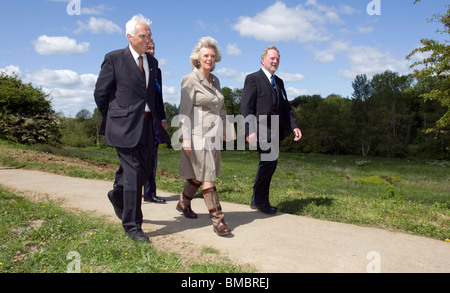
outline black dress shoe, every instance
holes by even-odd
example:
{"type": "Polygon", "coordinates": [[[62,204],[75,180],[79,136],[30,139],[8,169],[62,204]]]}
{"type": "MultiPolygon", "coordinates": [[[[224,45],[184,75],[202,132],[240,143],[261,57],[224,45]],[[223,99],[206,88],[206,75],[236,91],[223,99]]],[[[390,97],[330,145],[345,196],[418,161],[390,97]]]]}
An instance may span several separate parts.
{"type": "Polygon", "coordinates": [[[123,208],[118,205],[115,201],[113,194],[114,191],[112,190],[108,192],[108,197],[113,206],[116,216],[121,220],[122,220],[123,208]]]}
{"type": "Polygon", "coordinates": [[[270,214],[275,214],[277,211],[277,207],[273,206],[272,206],[269,204],[265,205],[261,205],[261,208],[260,208],[254,203],[253,198],[250,205],[251,210],[252,209],[256,209],[259,210],[261,209],[265,211],[270,210],[271,210],[270,214]]]}
{"type": "Polygon", "coordinates": [[[250,206],[252,207],[250,208],[256,209],[261,212],[265,214],[273,215],[276,214],[277,210],[278,209],[269,205],[258,205],[254,204],[250,206]]]}
{"type": "Polygon", "coordinates": [[[150,242],[148,237],[144,234],[142,230],[135,230],[131,231],[126,231],[125,234],[132,239],[136,241],[143,242],[150,242]]]}
{"type": "Polygon", "coordinates": [[[163,199],[158,197],[155,195],[147,197],[143,197],[144,202],[151,202],[161,204],[166,203],[166,200],[163,199]]]}

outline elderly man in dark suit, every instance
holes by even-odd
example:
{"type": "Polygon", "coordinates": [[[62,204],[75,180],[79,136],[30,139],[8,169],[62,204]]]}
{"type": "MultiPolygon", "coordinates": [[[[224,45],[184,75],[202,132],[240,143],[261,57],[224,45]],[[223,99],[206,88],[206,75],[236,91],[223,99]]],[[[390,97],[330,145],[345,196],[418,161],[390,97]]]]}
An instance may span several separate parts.
{"type": "Polygon", "coordinates": [[[278,50],[274,45],[266,49],[263,53],[261,59],[262,68],[258,71],[247,76],[245,82],[241,102],[241,113],[244,117],[246,122],[246,138],[251,146],[256,146],[260,156],[260,160],[254,185],[251,206],[266,214],[276,214],[277,208],[270,205],[269,198],[270,183],[277,166],[278,160],[278,153],[280,141],[284,139],[289,133],[293,132],[295,136],[294,140],[299,141],[303,135],[297,125],[296,119],[288,102],[283,81],[274,74],[278,68],[280,59],[280,55],[278,50]]]}
{"type": "Polygon", "coordinates": [[[94,95],[97,106],[103,117],[103,123],[99,134],[105,135],[105,143],[116,148],[120,161],[120,167],[123,171],[123,175],[108,194],[117,216],[121,219],[126,235],[137,241],[150,241],[141,228],[143,217],[141,208],[143,183],[152,172],[153,166],[152,147],[154,143],[153,117],[155,113],[156,85],[158,62],[154,57],[147,53],[152,34],[149,26],[151,22],[141,15],[136,15],[126,25],[127,35],[130,45],[124,49],[111,52],[106,55],[96,84],[94,95]]]}

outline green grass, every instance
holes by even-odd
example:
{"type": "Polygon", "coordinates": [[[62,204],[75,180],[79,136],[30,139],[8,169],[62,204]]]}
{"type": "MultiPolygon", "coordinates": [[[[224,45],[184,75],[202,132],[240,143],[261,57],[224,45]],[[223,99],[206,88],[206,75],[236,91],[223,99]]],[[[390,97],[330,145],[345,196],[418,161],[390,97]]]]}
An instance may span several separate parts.
{"type": "MultiPolygon", "coordinates": [[[[420,235],[441,240],[450,239],[450,179],[449,174],[450,162],[414,159],[392,159],[375,157],[341,156],[289,153],[281,153],[279,163],[272,181],[270,199],[272,204],[277,206],[281,212],[339,222],[380,228],[420,235]]],[[[253,185],[258,163],[258,153],[247,151],[222,151],[222,172],[216,183],[222,201],[244,204],[250,204],[253,185]]],[[[157,176],[157,188],[178,194],[183,190],[184,182],[177,178],[179,167],[180,153],[162,146],[159,151],[158,169],[163,175],[157,176]]],[[[105,162],[118,165],[117,154],[113,148],[60,149],[41,146],[38,148],[57,155],[77,157],[98,162],[105,162]]],[[[0,153],[0,163],[48,171],[62,167],[50,167],[46,164],[38,164],[34,162],[17,162],[0,153]]],[[[84,170],[71,170],[69,175],[87,178],[101,178],[112,181],[114,171],[100,176],[84,170]]],[[[0,141],[0,145],[8,148],[23,147],[0,141]]]]}
{"type": "MultiPolygon", "coordinates": [[[[74,272],[89,273],[197,273],[239,273],[245,271],[238,266],[225,259],[218,262],[195,262],[185,266],[177,254],[158,251],[151,244],[136,242],[125,236],[121,225],[110,224],[104,220],[87,213],[74,214],[64,210],[57,203],[46,200],[34,202],[6,191],[0,187],[0,273],[64,273],[69,271],[74,272]]],[[[212,253],[208,250],[204,253],[212,253]]]]}

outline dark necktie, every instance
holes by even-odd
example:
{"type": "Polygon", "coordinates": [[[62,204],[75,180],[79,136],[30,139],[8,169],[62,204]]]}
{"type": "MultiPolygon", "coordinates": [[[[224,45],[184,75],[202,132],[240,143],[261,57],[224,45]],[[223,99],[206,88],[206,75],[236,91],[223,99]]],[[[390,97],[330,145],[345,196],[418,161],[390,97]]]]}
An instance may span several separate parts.
{"type": "Polygon", "coordinates": [[[143,56],[139,56],[138,58],[139,62],[139,69],[140,71],[145,84],[146,84],[146,78],[145,71],[143,65],[143,56]]]}
{"type": "Polygon", "coordinates": [[[271,83],[273,88],[275,92],[276,94],[277,92],[275,82],[273,74],[271,77],[271,83]]]}

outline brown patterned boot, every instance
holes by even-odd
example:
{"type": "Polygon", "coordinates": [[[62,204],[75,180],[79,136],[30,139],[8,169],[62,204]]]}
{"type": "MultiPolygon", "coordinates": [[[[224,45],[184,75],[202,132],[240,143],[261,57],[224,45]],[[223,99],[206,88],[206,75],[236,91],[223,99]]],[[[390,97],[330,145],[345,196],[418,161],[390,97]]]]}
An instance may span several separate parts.
{"type": "Polygon", "coordinates": [[[226,224],[224,220],[224,214],[221,207],[216,188],[214,187],[203,190],[203,194],[205,202],[210,214],[212,220],[214,232],[220,236],[226,236],[230,234],[231,230],[226,224]]]}
{"type": "Polygon", "coordinates": [[[198,218],[197,214],[191,210],[191,201],[192,201],[201,185],[201,182],[194,180],[190,179],[186,181],[183,192],[180,196],[180,200],[177,205],[176,209],[180,212],[187,218],[191,219],[195,219],[198,218]]]}

